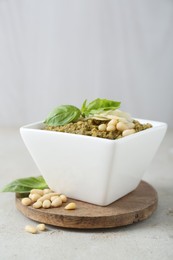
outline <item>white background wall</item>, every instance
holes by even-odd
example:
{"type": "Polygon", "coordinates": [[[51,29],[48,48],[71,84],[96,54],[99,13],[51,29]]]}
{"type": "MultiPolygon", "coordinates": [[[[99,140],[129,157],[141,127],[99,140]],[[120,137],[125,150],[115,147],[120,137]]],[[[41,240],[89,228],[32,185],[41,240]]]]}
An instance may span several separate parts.
{"type": "Polygon", "coordinates": [[[173,128],[173,0],[167,0],[44,0],[0,0],[0,124],[5,126],[20,125],[44,119],[53,107],[62,104],[71,104],[80,106],[84,99],[91,100],[98,97],[114,99],[122,102],[122,109],[130,112],[133,116],[163,121],[167,122],[173,128]]]}

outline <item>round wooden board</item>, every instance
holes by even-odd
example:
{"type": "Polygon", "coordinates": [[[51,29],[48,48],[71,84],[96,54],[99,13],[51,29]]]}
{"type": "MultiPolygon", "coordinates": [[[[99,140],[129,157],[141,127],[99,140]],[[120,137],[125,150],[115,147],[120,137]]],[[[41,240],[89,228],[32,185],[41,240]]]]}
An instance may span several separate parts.
{"type": "Polygon", "coordinates": [[[77,205],[77,209],[73,210],[65,210],[64,207],[67,203],[62,206],[58,208],[42,209],[35,209],[31,206],[24,206],[21,202],[20,194],[16,194],[16,205],[17,209],[23,213],[27,217],[31,219],[39,222],[56,226],[60,227],[82,229],[110,228],[123,226],[135,223],[143,220],[148,218],[156,209],[158,200],[157,193],[153,187],[147,183],[143,181],[141,181],[137,188],[132,192],[120,199],[107,206],[103,207],[72,199],[68,199],[68,203],[71,202],[75,202],[77,205]]]}

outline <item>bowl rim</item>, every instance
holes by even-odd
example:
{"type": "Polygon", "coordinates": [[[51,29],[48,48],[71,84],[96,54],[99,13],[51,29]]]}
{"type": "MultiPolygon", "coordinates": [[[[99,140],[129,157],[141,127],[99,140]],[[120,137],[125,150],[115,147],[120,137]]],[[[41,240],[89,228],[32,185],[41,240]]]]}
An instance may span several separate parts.
{"type": "Polygon", "coordinates": [[[84,135],[69,133],[54,131],[43,129],[40,127],[44,127],[44,121],[39,121],[32,123],[27,124],[20,127],[20,133],[24,131],[35,132],[35,131],[38,132],[46,133],[50,135],[56,135],[70,136],[74,138],[91,139],[91,138],[99,141],[100,142],[123,142],[121,141],[132,139],[138,136],[143,135],[146,133],[154,131],[157,129],[159,129],[164,128],[166,131],[167,127],[167,123],[159,121],[150,120],[137,118],[133,118],[134,120],[138,120],[141,123],[151,123],[153,127],[144,130],[128,136],[124,137],[126,138],[113,139],[115,140],[104,138],[84,135]]]}

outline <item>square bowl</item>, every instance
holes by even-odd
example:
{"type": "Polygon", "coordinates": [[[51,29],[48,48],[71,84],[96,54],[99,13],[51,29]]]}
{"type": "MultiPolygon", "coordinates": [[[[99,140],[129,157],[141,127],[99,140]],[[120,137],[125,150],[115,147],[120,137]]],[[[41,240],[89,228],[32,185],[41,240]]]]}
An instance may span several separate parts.
{"type": "Polygon", "coordinates": [[[136,119],[141,123],[150,123],[153,127],[131,135],[115,140],[111,140],[102,138],[66,133],[44,130],[44,124],[40,122],[27,125],[20,128],[20,132],[24,142],[32,157],[49,187],[56,192],[65,194],[70,198],[79,200],[102,206],[106,206],[122,197],[135,189],[140,182],[147,168],[151,162],[166,132],[167,126],[165,123],[148,120],[136,119]]]}

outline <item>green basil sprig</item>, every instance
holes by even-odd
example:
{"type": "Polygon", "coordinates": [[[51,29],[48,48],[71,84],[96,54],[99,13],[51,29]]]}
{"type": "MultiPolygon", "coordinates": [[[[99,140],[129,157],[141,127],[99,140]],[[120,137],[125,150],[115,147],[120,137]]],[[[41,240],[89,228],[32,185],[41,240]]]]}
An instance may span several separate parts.
{"type": "Polygon", "coordinates": [[[113,110],[119,108],[121,103],[116,101],[104,99],[103,99],[98,98],[91,102],[87,105],[87,100],[85,100],[82,106],[81,111],[82,113],[85,117],[91,115],[98,114],[104,111],[113,110]]]}
{"type": "Polygon", "coordinates": [[[72,105],[62,105],[54,109],[48,116],[45,120],[44,123],[48,126],[52,126],[57,127],[55,126],[60,126],[73,122],[77,121],[80,117],[84,117],[84,118],[88,117],[92,115],[98,114],[104,111],[114,110],[118,108],[119,108],[121,103],[116,101],[98,98],[87,104],[87,100],[83,101],[82,108],[80,109],[72,105]]]}
{"type": "Polygon", "coordinates": [[[31,189],[43,189],[48,188],[48,186],[45,181],[43,177],[41,176],[37,176],[39,177],[32,177],[17,179],[6,185],[1,191],[2,192],[13,192],[22,193],[26,193],[30,192],[31,189]]]}

